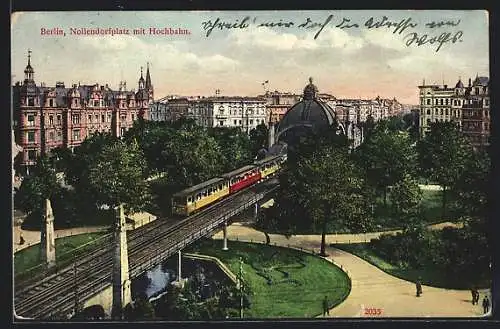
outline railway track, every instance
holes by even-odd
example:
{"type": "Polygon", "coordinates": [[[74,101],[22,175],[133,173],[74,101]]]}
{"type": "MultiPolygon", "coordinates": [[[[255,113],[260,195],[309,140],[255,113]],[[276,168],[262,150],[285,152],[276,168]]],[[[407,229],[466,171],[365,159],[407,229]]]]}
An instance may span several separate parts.
{"type": "MultiPolygon", "coordinates": [[[[31,284],[16,292],[14,302],[16,314],[24,317],[35,318],[42,318],[71,310],[74,306],[76,289],[78,294],[78,299],[85,300],[107,285],[112,284],[113,252],[114,244],[110,241],[105,247],[79,260],[74,264],[46,278],[35,284],[31,284]]],[[[129,271],[131,279],[141,274],[145,268],[145,263],[149,269],[161,262],[176,251],[175,247],[183,243],[185,245],[203,236],[195,233],[200,231],[205,227],[217,221],[217,214],[225,212],[243,205],[258,193],[265,191],[276,184],[266,181],[230,196],[196,214],[180,221],[171,219],[158,220],[143,226],[131,232],[128,237],[129,261],[130,266],[129,271]],[[151,262],[152,257],[157,262],[151,262]]]]}

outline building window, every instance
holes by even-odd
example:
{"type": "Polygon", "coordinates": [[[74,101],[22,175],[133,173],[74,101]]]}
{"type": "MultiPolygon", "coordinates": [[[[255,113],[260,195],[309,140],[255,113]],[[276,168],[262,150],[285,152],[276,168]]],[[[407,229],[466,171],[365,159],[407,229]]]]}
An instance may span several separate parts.
{"type": "Polygon", "coordinates": [[[243,124],[242,123],[242,120],[239,120],[239,125],[243,124]]]}
{"type": "Polygon", "coordinates": [[[445,114],[448,115],[449,115],[449,109],[447,109],[449,108],[445,109],[445,114]]]}
{"type": "Polygon", "coordinates": [[[440,115],[443,115],[443,109],[441,107],[440,111],[440,115]]]}
{"type": "Polygon", "coordinates": [[[237,120],[233,120],[233,123],[236,127],[237,123],[237,120]]]}
{"type": "Polygon", "coordinates": [[[435,111],[435,115],[438,115],[438,109],[436,107],[435,111]]]}
{"type": "Polygon", "coordinates": [[[224,115],[224,110],[222,107],[220,110],[219,108],[219,113],[220,115],[224,115]]]}
{"type": "Polygon", "coordinates": [[[35,132],[33,131],[28,131],[27,134],[27,139],[29,143],[31,143],[35,142],[35,132]]]}
{"type": "Polygon", "coordinates": [[[426,101],[427,105],[431,105],[431,99],[427,99],[427,103],[426,101]]]}
{"type": "Polygon", "coordinates": [[[264,124],[264,119],[262,119],[261,122],[261,124],[264,124]]]}
{"type": "Polygon", "coordinates": [[[29,106],[34,106],[34,99],[32,98],[28,98],[28,103],[27,101],[28,105],[29,106]]]}
{"type": "Polygon", "coordinates": [[[49,115],[49,125],[53,125],[54,123],[54,119],[53,115],[49,115]]]}
{"type": "Polygon", "coordinates": [[[63,132],[59,131],[57,133],[57,140],[60,141],[62,140],[62,133],[63,132]]]}
{"type": "Polygon", "coordinates": [[[50,141],[54,140],[54,132],[52,131],[50,132],[49,133],[49,140],[52,140],[50,141]]]}
{"type": "Polygon", "coordinates": [[[80,122],[80,115],[72,115],[72,123],[75,124],[79,124],[80,122]]]}
{"type": "Polygon", "coordinates": [[[31,127],[34,126],[35,126],[35,116],[33,115],[28,115],[27,120],[28,120],[27,124],[28,123],[27,125],[31,127]]]}
{"type": "Polygon", "coordinates": [[[124,127],[122,127],[120,132],[120,136],[121,136],[125,135],[126,131],[126,128],[124,127]]]}
{"type": "Polygon", "coordinates": [[[253,125],[253,119],[250,120],[250,125],[253,125]]]}
{"type": "Polygon", "coordinates": [[[91,123],[92,123],[92,115],[88,115],[88,122],[91,123]]]}
{"type": "Polygon", "coordinates": [[[132,121],[136,120],[135,119],[135,114],[132,114],[132,121]]]}
{"type": "Polygon", "coordinates": [[[443,99],[440,99],[440,105],[443,105],[443,99]]]}
{"type": "Polygon", "coordinates": [[[224,122],[223,121],[219,121],[219,125],[222,126],[224,125],[224,122]]]}
{"type": "Polygon", "coordinates": [[[53,107],[53,99],[49,99],[49,106],[52,107],[53,107]]]}
{"type": "Polygon", "coordinates": [[[61,115],[57,115],[57,124],[60,125],[61,125],[62,121],[62,119],[61,115]]]}
{"type": "Polygon", "coordinates": [[[427,109],[427,115],[431,115],[431,110],[429,109],[427,109]]]}
{"type": "Polygon", "coordinates": [[[73,140],[76,141],[80,140],[80,130],[73,130],[73,140]]]}
{"type": "Polygon", "coordinates": [[[489,106],[489,99],[485,99],[484,103],[485,101],[484,105],[485,103],[485,106],[489,106]]]}
{"type": "Polygon", "coordinates": [[[427,119],[427,124],[428,126],[431,122],[431,119],[427,119]]]}
{"type": "Polygon", "coordinates": [[[111,118],[112,120],[111,114],[108,114],[108,122],[111,122],[111,118]]]}
{"type": "Polygon", "coordinates": [[[97,107],[99,105],[99,101],[98,100],[94,100],[93,105],[95,107],[97,107]]]}
{"type": "Polygon", "coordinates": [[[121,115],[121,120],[122,122],[126,121],[126,115],[121,115]]]}
{"type": "Polygon", "coordinates": [[[28,150],[28,160],[32,161],[36,160],[36,150],[28,150]]]}

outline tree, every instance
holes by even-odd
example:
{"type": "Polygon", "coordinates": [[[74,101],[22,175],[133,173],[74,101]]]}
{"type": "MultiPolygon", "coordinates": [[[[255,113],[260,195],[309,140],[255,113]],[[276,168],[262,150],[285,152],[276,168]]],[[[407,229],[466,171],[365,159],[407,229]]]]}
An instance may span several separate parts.
{"type": "Polygon", "coordinates": [[[389,130],[387,123],[382,123],[377,125],[370,135],[360,147],[356,151],[356,155],[360,165],[364,167],[368,180],[377,190],[382,191],[384,200],[384,206],[387,206],[387,191],[388,187],[401,180],[407,174],[414,174],[416,169],[417,153],[407,132],[389,130]]]}
{"type": "Polygon", "coordinates": [[[169,140],[176,134],[175,130],[164,122],[145,121],[142,126],[138,123],[126,132],[124,138],[129,144],[135,140],[138,144],[144,155],[147,162],[148,171],[148,175],[165,171],[168,161],[162,154],[165,142],[169,140]]]}
{"type": "Polygon", "coordinates": [[[391,192],[391,197],[394,214],[402,220],[404,221],[404,227],[413,224],[413,222],[418,216],[419,208],[422,198],[422,192],[418,185],[418,183],[413,177],[408,174],[406,174],[403,179],[395,184],[391,192]]]}
{"type": "Polygon", "coordinates": [[[150,196],[148,186],[145,181],[144,176],[146,165],[143,155],[136,143],[127,144],[123,142],[119,141],[114,144],[105,146],[98,155],[94,163],[91,164],[88,169],[88,176],[84,179],[88,179],[89,189],[94,198],[98,206],[107,205],[113,208],[123,203],[127,212],[131,212],[143,210],[150,200],[150,196]]]}
{"type": "Polygon", "coordinates": [[[74,155],[70,159],[70,164],[66,169],[66,178],[69,184],[75,186],[82,186],[86,185],[87,181],[83,179],[88,173],[88,169],[95,161],[98,155],[105,146],[113,145],[118,139],[109,133],[97,133],[85,139],[74,151],[74,155]]]}
{"type": "Polygon", "coordinates": [[[180,129],[176,134],[172,135],[170,140],[164,142],[162,148],[161,155],[167,160],[166,170],[171,184],[180,187],[190,186],[195,185],[219,175],[223,172],[223,167],[224,159],[220,147],[214,138],[208,135],[207,131],[198,128],[191,130],[180,129]]]}
{"type": "Polygon", "coordinates": [[[366,208],[362,191],[364,183],[359,170],[349,156],[347,148],[339,148],[331,146],[326,146],[316,150],[312,156],[300,158],[296,165],[291,170],[292,174],[287,178],[293,180],[287,186],[292,188],[295,199],[296,208],[301,208],[315,224],[320,224],[322,230],[321,255],[325,255],[325,239],[328,221],[340,221],[346,227],[358,225],[358,220],[368,217],[364,210],[366,208]]]}
{"type": "Polygon", "coordinates": [[[149,301],[145,294],[141,294],[137,296],[133,303],[127,305],[124,310],[124,316],[126,320],[136,321],[139,320],[151,320],[155,319],[155,310],[153,306],[149,301]]]}
{"type": "Polygon", "coordinates": [[[249,133],[251,144],[251,154],[255,156],[260,149],[267,148],[268,138],[268,130],[267,126],[263,123],[261,123],[251,130],[249,133]]]}
{"type": "Polygon", "coordinates": [[[452,122],[436,122],[430,124],[430,130],[420,142],[418,145],[420,167],[426,177],[439,183],[442,187],[442,216],[444,219],[446,215],[447,199],[447,192],[455,183],[464,172],[470,155],[472,152],[470,145],[465,138],[460,132],[458,126],[452,122]]]}
{"type": "Polygon", "coordinates": [[[66,147],[57,147],[51,150],[50,151],[49,158],[51,162],[53,167],[58,171],[67,172],[72,163],[73,154],[72,154],[71,150],[66,147]]]}
{"type": "Polygon", "coordinates": [[[45,199],[51,199],[58,194],[61,188],[58,183],[55,171],[51,165],[50,161],[46,156],[42,156],[38,160],[30,175],[25,177],[18,191],[15,195],[15,206],[28,214],[28,220],[26,224],[32,224],[36,226],[40,225],[42,216],[44,213],[44,204],[45,199]]]}
{"type": "Polygon", "coordinates": [[[223,169],[225,172],[230,171],[248,164],[252,159],[254,154],[251,149],[251,143],[248,135],[239,128],[216,127],[209,130],[209,135],[215,139],[222,153],[224,160],[223,169]]]}
{"type": "Polygon", "coordinates": [[[488,196],[488,189],[491,179],[490,175],[491,161],[488,153],[484,150],[478,150],[472,153],[466,164],[466,166],[463,172],[457,181],[456,180],[451,188],[451,192],[455,200],[456,208],[457,211],[460,216],[478,216],[482,218],[486,217],[488,196]]]}

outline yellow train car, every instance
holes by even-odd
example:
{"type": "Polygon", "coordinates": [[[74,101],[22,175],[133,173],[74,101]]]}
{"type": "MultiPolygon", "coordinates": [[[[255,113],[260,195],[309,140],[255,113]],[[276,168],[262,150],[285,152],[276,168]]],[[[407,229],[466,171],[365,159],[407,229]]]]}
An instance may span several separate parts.
{"type": "Polygon", "coordinates": [[[185,189],[174,194],[172,198],[172,214],[177,215],[188,216],[193,213],[217,200],[229,195],[229,182],[222,178],[213,178],[213,179],[185,189]]]}
{"type": "Polygon", "coordinates": [[[283,164],[283,157],[280,155],[275,155],[277,156],[273,156],[265,158],[264,159],[255,161],[254,164],[259,167],[259,168],[261,175],[261,179],[266,179],[264,178],[272,177],[281,167],[282,162],[283,164]]]}

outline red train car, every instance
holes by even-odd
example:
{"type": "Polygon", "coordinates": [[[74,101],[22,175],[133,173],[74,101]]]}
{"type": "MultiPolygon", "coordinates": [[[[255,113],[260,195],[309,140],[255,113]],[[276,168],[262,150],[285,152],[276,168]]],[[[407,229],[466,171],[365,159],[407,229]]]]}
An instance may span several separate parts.
{"type": "Polygon", "coordinates": [[[261,179],[261,175],[258,167],[252,165],[248,165],[243,167],[222,175],[223,178],[229,181],[230,194],[231,194],[240,190],[257,182],[261,179]]]}

